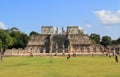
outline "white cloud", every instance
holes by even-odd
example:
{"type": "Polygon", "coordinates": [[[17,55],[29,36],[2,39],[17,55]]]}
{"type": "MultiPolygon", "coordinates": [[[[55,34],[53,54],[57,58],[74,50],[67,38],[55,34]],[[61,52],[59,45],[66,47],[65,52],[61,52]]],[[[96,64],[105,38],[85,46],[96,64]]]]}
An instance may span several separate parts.
{"type": "Polygon", "coordinates": [[[92,25],[90,24],[86,24],[87,29],[88,28],[92,28],[92,25]]]}
{"type": "Polygon", "coordinates": [[[4,22],[0,22],[0,29],[5,29],[3,30],[9,29],[2,23],[4,22]]]}
{"type": "Polygon", "coordinates": [[[83,28],[79,26],[79,29],[82,30],[83,30],[83,28]]]}
{"type": "Polygon", "coordinates": [[[102,24],[106,24],[111,25],[120,24],[120,10],[119,10],[114,13],[108,10],[99,10],[101,11],[96,11],[95,13],[96,15],[102,23],[102,24]]]}

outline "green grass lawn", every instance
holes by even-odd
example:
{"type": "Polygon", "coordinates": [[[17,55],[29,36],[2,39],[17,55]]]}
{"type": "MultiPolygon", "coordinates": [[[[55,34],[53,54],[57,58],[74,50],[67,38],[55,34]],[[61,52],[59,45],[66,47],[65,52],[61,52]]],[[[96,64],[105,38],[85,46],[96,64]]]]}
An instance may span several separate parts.
{"type": "Polygon", "coordinates": [[[95,57],[89,56],[81,56],[77,57],[71,57],[67,62],[66,57],[51,57],[53,58],[47,57],[5,57],[3,61],[1,62],[0,63],[0,77],[120,77],[120,63],[115,63],[114,58],[115,57],[110,58],[103,56],[93,56],[95,57]]]}

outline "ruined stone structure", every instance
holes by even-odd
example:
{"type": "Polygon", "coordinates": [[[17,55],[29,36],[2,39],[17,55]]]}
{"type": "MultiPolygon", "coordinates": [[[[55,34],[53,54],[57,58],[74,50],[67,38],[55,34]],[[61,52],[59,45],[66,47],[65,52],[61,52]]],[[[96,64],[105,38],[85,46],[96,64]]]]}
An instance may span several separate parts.
{"type": "Polygon", "coordinates": [[[110,53],[115,54],[115,53],[120,54],[120,45],[110,45],[106,48],[105,48],[99,44],[93,44],[90,39],[88,35],[86,34],[84,34],[83,30],[79,29],[79,27],[77,26],[68,26],[66,30],[65,31],[63,27],[62,27],[61,31],[58,27],[54,28],[51,26],[42,26],[41,29],[41,34],[37,35],[32,35],[31,38],[28,43],[26,48],[24,49],[10,49],[6,50],[6,53],[5,51],[4,56],[27,56],[31,55],[31,51],[33,55],[40,55],[38,56],[47,55],[61,55],[74,54],[74,53],[78,55],[87,55],[92,54],[90,55],[96,54],[101,55],[112,54],[110,53]]]}
{"type": "Polygon", "coordinates": [[[31,39],[27,45],[26,49],[31,52],[49,53],[79,53],[90,52],[88,53],[93,52],[97,52],[95,51],[99,52],[103,51],[103,47],[99,45],[93,45],[87,34],[84,34],[82,29],[81,31],[78,26],[69,26],[68,25],[67,30],[63,30],[65,29],[62,27],[62,31],[63,32],[59,33],[58,29],[59,31],[58,26],[55,31],[54,28],[51,26],[42,26],[41,31],[42,31],[41,34],[37,35],[33,35],[32,34],[31,39]]]}

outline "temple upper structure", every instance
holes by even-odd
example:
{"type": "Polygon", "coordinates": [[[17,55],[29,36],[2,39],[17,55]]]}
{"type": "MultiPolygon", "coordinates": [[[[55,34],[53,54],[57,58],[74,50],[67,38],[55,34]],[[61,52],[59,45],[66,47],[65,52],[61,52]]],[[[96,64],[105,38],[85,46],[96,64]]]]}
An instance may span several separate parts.
{"type": "Polygon", "coordinates": [[[30,40],[27,45],[27,47],[30,51],[31,49],[35,50],[31,52],[35,52],[48,53],[62,53],[60,52],[64,53],[79,52],[89,52],[94,50],[92,49],[96,49],[94,47],[98,47],[96,46],[93,47],[92,44],[93,45],[88,35],[86,34],[84,34],[83,30],[79,29],[79,27],[77,26],[67,26],[67,28],[65,31],[63,27],[62,26],[62,30],[58,29],[58,27],[56,27],[55,31],[53,27],[54,26],[42,26],[41,29],[41,34],[37,35],[32,35],[30,40]],[[62,31],[60,34],[59,31],[62,31]]]}
{"type": "Polygon", "coordinates": [[[53,27],[51,26],[42,26],[42,31],[41,29],[42,33],[43,34],[53,34],[53,27]]]}

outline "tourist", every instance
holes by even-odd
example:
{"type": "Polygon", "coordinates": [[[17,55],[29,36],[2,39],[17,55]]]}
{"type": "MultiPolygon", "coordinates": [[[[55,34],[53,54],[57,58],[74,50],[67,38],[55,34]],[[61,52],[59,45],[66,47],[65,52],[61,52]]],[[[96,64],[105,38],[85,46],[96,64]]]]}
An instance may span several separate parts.
{"type": "Polygon", "coordinates": [[[55,56],[57,56],[57,53],[55,53],[55,56]]]}
{"type": "Polygon", "coordinates": [[[118,63],[118,56],[119,55],[115,54],[115,62],[118,63]]]}
{"type": "Polygon", "coordinates": [[[115,53],[115,62],[118,63],[118,55],[119,54],[115,53]]]}
{"type": "Polygon", "coordinates": [[[70,54],[67,55],[67,60],[70,59],[70,54]]]}
{"type": "Polygon", "coordinates": [[[76,53],[74,51],[73,53],[73,57],[76,57],[76,53]]]}

